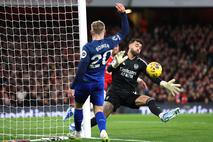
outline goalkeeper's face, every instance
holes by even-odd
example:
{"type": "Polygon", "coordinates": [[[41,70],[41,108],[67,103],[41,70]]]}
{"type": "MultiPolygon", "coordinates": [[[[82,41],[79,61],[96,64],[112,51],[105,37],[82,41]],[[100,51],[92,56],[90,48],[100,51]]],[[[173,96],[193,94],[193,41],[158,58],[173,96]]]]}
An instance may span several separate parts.
{"type": "Polygon", "coordinates": [[[129,49],[132,55],[135,56],[139,55],[141,51],[142,47],[142,44],[139,42],[135,41],[129,44],[129,49]]]}

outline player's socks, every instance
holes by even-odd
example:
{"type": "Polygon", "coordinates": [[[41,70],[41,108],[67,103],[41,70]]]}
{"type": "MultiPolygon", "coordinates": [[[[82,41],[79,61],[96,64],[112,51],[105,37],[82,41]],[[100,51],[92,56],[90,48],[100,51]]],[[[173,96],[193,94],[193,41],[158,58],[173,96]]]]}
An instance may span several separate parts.
{"type": "Polygon", "coordinates": [[[81,125],[83,118],[83,113],[82,109],[75,109],[74,114],[74,119],[75,127],[76,131],[81,131],[81,125]]]}
{"type": "Polygon", "coordinates": [[[154,99],[149,98],[151,99],[147,100],[147,103],[146,103],[150,110],[154,115],[159,116],[159,114],[163,111],[157,107],[155,102],[154,99]]]}
{"type": "Polygon", "coordinates": [[[91,120],[91,127],[93,127],[97,125],[96,118],[94,116],[91,120]]]}
{"type": "Polygon", "coordinates": [[[97,112],[95,115],[96,121],[98,125],[100,132],[103,130],[106,130],[106,119],[103,112],[97,112]]]}

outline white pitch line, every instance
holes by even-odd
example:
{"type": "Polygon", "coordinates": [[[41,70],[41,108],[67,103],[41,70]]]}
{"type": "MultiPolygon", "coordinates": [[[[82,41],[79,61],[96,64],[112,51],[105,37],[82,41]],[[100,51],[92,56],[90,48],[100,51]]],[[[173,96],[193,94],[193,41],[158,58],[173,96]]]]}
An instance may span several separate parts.
{"type": "MultiPolygon", "coordinates": [[[[46,141],[51,141],[53,140],[50,138],[57,138],[54,140],[53,141],[57,141],[56,139],[59,138],[61,139],[59,140],[67,140],[70,138],[66,136],[49,136],[49,137],[47,136],[46,138],[35,139],[29,140],[32,142],[36,142],[48,140],[46,141]]],[[[114,138],[110,138],[110,140],[115,141],[130,142],[158,142],[156,141],[141,140],[137,139],[126,139],[114,138]]],[[[99,140],[102,140],[98,137],[93,137],[89,138],[81,138],[84,139],[99,140]]],[[[45,135],[35,135],[38,136],[43,136],[45,137],[45,135]]],[[[1,132],[0,135],[2,134],[1,132]]]]}
{"type": "MultiPolygon", "coordinates": [[[[153,141],[142,140],[132,139],[123,139],[115,138],[111,138],[109,139],[113,141],[117,141],[130,142],[155,142],[153,141]]],[[[94,139],[95,141],[95,139],[99,140],[101,138],[94,137],[90,137],[92,138],[86,138],[89,139],[94,139]]]]}
{"type": "MultiPolygon", "coordinates": [[[[110,138],[111,141],[116,141],[129,142],[155,142],[153,141],[142,140],[130,139],[122,139],[114,138],[110,138]]],[[[47,140],[49,138],[44,139],[46,138],[42,139],[38,139],[30,140],[31,142],[35,142],[47,140]]],[[[101,140],[101,139],[96,137],[93,137],[89,138],[84,138],[82,139],[87,139],[90,140],[88,139],[93,140],[101,140]]],[[[68,139],[63,139],[66,140],[68,139]]]]}

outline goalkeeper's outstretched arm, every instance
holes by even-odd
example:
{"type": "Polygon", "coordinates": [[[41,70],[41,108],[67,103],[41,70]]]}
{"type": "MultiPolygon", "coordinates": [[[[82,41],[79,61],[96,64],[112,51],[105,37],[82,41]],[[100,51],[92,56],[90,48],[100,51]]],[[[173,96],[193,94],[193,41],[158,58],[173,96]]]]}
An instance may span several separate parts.
{"type": "Polygon", "coordinates": [[[177,93],[178,95],[181,91],[181,87],[180,89],[181,85],[180,84],[176,84],[175,81],[175,79],[173,79],[167,82],[167,81],[162,80],[159,78],[150,77],[148,73],[147,74],[145,70],[146,77],[147,75],[152,81],[153,82],[163,87],[169,91],[169,93],[173,95],[174,97],[177,93]]]}

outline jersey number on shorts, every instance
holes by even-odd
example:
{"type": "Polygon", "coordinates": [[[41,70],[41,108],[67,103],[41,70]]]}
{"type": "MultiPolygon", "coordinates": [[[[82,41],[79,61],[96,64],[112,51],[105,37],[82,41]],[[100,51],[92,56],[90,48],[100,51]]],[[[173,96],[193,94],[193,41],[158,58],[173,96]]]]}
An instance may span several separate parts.
{"type": "Polygon", "coordinates": [[[111,54],[111,50],[108,50],[108,51],[103,54],[104,55],[100,54],[97,54],[92,57],[91,60],[92,61],[89,67],[92,68],[98,68],[102,65],[105,65],[107,61],[111,54]]]}

